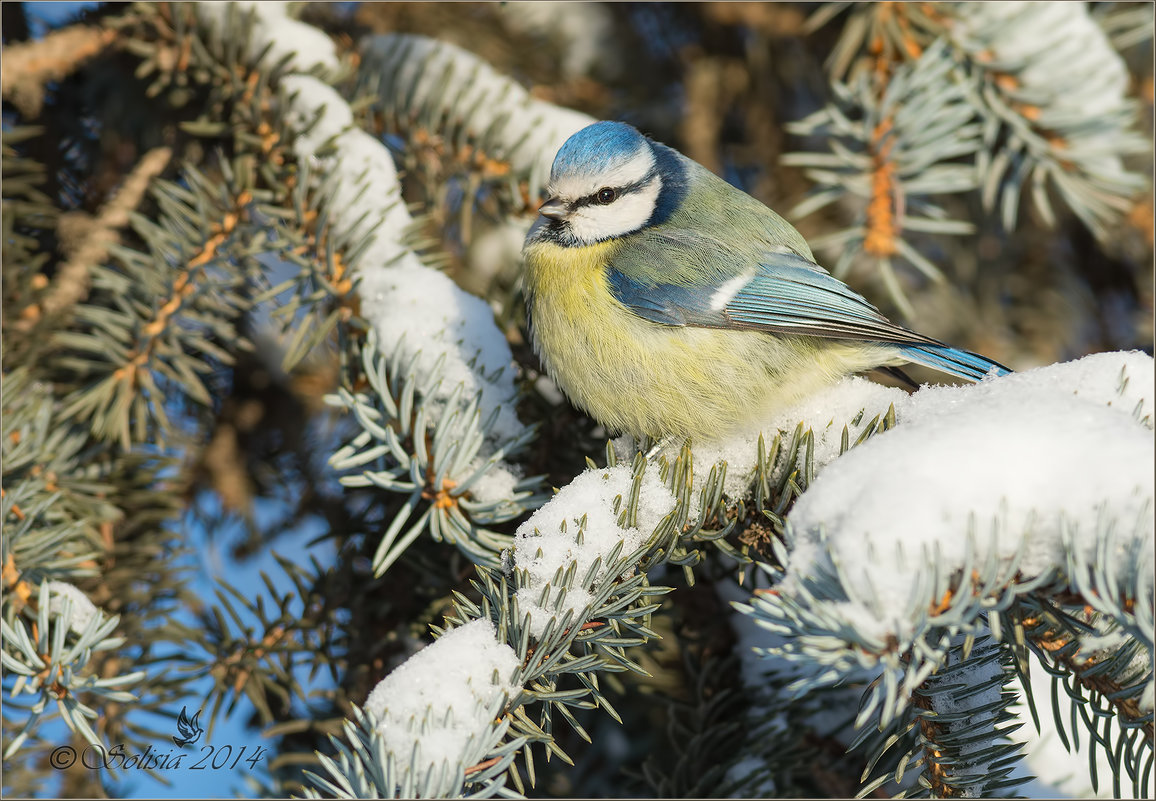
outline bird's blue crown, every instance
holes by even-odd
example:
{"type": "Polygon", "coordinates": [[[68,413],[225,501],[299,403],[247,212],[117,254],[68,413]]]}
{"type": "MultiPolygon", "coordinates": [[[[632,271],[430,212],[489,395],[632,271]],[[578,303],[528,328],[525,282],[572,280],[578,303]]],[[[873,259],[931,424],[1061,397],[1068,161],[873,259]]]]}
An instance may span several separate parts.
{"type": "Polygon", "coordinates": [[[597,174],[617,168],[636,154],[642,148],[647,146],[647,139],[629,124],[611,121],[601,121],[590,125],[571,136],[563,145],[556,155],[552,169],[553,177],[565,174],[597,174]]]}

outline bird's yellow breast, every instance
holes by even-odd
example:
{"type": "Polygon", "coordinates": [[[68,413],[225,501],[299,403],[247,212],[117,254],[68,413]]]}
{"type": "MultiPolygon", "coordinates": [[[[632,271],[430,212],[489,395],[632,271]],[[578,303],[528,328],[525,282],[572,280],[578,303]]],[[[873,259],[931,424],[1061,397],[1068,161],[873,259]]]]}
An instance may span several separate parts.
{"type": "Polygon", "coordinates": [[[620,303],[611,292],[606,270],[618,245],[614,240],[585,247],[563,247],[540,239],[525,248],[526,280],[534,344],[552,378],[574,403],[612,430],[636,435],[714,437],[733,431],[760,413],[799,399],[858,366],[847,363],[861,357],[836,343],[823,343],[807,338],[784,338],[758,332],[662,325],[642,318],[620,303]]]}
{"type": "Polygon", "coordinates": [[[525,255],[528,285],[535,302],[544,300],[546,309],[570,303],[593,303],[610,311],[611,305],[622,308],[610,292],[605,269],[618,245],[614,239],[584,247],[563,247],[550,242],[540,241],[527,246],[525,255]]]}

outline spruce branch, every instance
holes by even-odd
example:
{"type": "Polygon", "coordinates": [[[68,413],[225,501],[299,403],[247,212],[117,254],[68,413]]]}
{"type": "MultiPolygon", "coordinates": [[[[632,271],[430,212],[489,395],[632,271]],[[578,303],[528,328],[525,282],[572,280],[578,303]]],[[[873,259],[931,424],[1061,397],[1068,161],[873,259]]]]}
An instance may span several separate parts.
{"type": "MultiPolygon", "coordinates": [[[[480,603],[455,594],[456,615],[446,618],[453,631],[482,620],[492,621],[498,642],[513,648],[522,666],[513,681],[523,690],[505,714],[523,759],[510,761],[491,756],[474,767],[503,772],[520,793],[535,778],[533,743],[541,743],[547,755],[571,761],[555,742],[556,717],[560,717],[583,739],[590,737],[572,710],[603,708],[617,720],[618,715],[599,683],[599,673],[627,671],[646,674],[626,649],[641,646],[655,636],[648,617],[658,608],[653,599],[672,588],[651,586],[644,571],[666,564],[692,565],[700,543],[720,543],[734,527],[734,520],[713,531],[705,527],[728,515],[722,499],[726,464],[715,466],[700,487],[692,481],[694,452],[684,447],[672,463],[656,453],[650,463],[642,452],[635,453],[630,466],[619,464],[614,449],[608,449],[608,467],[593,468],[563,490],[519,528],[511,557],[505,556],[501,574],[480,564],[474,587],[481,597],[480,603]],[[604,503],[590,502],[591,491],[605,496],[604,503]],[[699,489],[697,509],[692,501],[693,489],[699,489]]],[[[356,767],[347,744],[337,746],[346,781],[382,775],[382,764],[403,774],[417,770],[406,749],[374,753],[364,747],[370,766],[356,767]]],[[[783,447],[776,437],[770,456],[762,447],[756,472],[768,493],[777,454],[803,460],[810,451],[783,447]]],[[[377,427],[386,443],[398,438],[377,418],[361,422],[367,433],[377,427]]],[[[874,431],[879,419],[864,420],[861,411],[854,423],[864,425],[863,441],[874,431]]],[[[402,683],[396,679],[397,688],[385,699],[385,709],[402,702],[402,683]]],[[[780,474],[781,488],[792,484],[797,470],[783,469],[780,474]]],[[[318,787],[334,792],[332,779],[319,779],[318,787]]],[[[461,777],[448,785],[436,784],[437,790],[463,786],[461,777]]],[[[849,447],[845,430],[833,447],[849,447]]],[[[501,753],[513,757],[515,750],[510,739],[501,753]]],[[[378,397],[395,398],[400,394],[394,388],[378,397]]],[[[463,774],[469,788],[472,768],[463,774]]],[[[389,445],[379,445],[378,455],[385,453],[389,445]]],[[[340,765],[326,763],[332,773],[340,765]]],[[[364,372],[373,380],[369,364],[364,372]]]]}
{"type": "Polygon", "coordinates": [[[243,172],[224,193],[194,170],[184,171],[189,188],[166,182],[159,182],[153,191],[163,213],[158,225],[135,217],[133,227],[150,248],[148,253],[118,246],[111,249],[117,263],[92,270],[93,288],[101,294],[73,312],[84,327],[55,334],[56,345],[86,354],[82,357],[58,355],[55,363],[85,382],[68,396],[62,414],[81,420],[92,420],[94,435],[128,450],[132,442],[156,435],[161,442],[171,427],[162,399],[170,382],[204,405],[211,400],[200,376],[210,371],[209,360],[230,361],[230,355],[212,340],[230,341],[239,312],[248,305],[247,285],[258,267],[248,241],[252,234],[253,192],[246,188],[243,172]],[[248,269],[238,277],[223,272],[217,265],[235,260],[248,269]]]}
{"type": "Polygon", "coordinates": [[[273,593],[274,610],[266,610],[263,597],[252,598],[230,587],[216,593],[217,605],[210,610],[205,620],[208,636],[207,646],[214,656],[196,672],[213,677],[214,687],[207,700],[212,700],[208,731],[210,735],[227,700],[227,713],[231,713],[242,698],[247,698],[261,717],[262,724],[267,725],[278,718],[273,708],[287,705],[292,698],[306,700],[306,693],[297,680],[294,669],[299,662],[311,662],[314,649],[298,610],[300,598],[293,593],[277,594],[265,576],[266,589],[273,593]],[[239,612],[238,603],[258,623],[252,626],[239,612]]]}
{"type": "Polygon", "coordinates": [[[359,316],[378,333],[383,351],[404,345],[416,356],[419,373],[427,375],[441,357],[448,377],[433,399],[441,409],[448,395],[463,381],[467,387],[464,399],[480,389],[482,413],[487,417],[496,411],[495,440],[518,437],[524,430],[512,408],[516,398],[508,343],[493,322],[493,311],[478,299],[466,293],[441,274],[422,264],[413,248],[411,234],[415,222],[402,202],[395,165],[382,144],[361,130],[351,128],[352,111],[335,91],[310,78],[283,81],[297,133],[293,147],[300,158],[320,156],[318,182],[326,187],[324,205],[334,224],[333,240],[351,243],[347,252],[360,300],[359,316]]]}
{"type": "Polygon", "coordinates": [[[187,107],[197,96],[198,87],[209,89],[205,105],[209,114],[184,126],[206,133],[223,131],[222,121],[236,100],[247,103],[290,72],[301,72],[339,81],[351,66],[340,57],[332,40],[319,30],[292,18],[285,2],[231,2],[208,4],[183,2],[152,4],[138,2],[118,25],[124,31],[124,48],[141,59],[136,75],[151,79],[145,96],[162,96],[175,108],[187,107]]]}
{"type": "Polygon", "coordinates": [[[977,162],[986,207],[1000,209],[1003,225],[1014,229],[1021,193],[1030,191],[1033,207],[1047,224],[1055,225],[1049,194],[1054,191],[1097,237],[1104,238],[1109,224],[1131,209],[1133,197],[1147,184],[1141,175],[1125,166],[1124,157],[1150,150],[1147,140],[1136,131],[1136,104],[1126,96],[1128,70],[1083,3],[1070,6],[979,9],[967,4],[952,4],[953,40],[968,58],[975,85],[977,109],[984,120],[985,146],[977,162]],[[1020,29],[1050,32],[1025,46],[1017,42],[1020,29]],[[1004,145],[995,149],[1001,136],[1004,145]]]}
{"type": "MultiPolygon", "coordinates": [[[[459,795],[463,785],[494,793],[507,775],[520,793],[526,785],[514,757],[520,753],[531,785],[535,774],[530,742],[542,742],[548,755],[570,760],[552,739],[555,713],[585,738],[589,738],[570,708],[603,708],[614,717],[618,715],[598,686],[597,671],[641,670],[624,651],[655,636],[647,621],[658,605],[650,600],[670,589],[648,586],[645,574],[631,569],[673,522],[673,516],[656,517],[677,503],[654,474],[648,480],[645,460],[639,458],[634,469],[613,467],[603,480],[600,470],[589,475],[590,482],[608,481],[606,491],[616,494],[614,519],[602,517],[574,521],[577,530],[569,534],[564,525],[552,528],[567,507],[543,507],[536,520],[552,527],[540,532],[532,521],[522,527],[509,575],[479,565],[475,590],[480,594],[481,604],[460,595],[455,597],[455,614],[446,618],[452,628],[442,631],[435,645],[417,655],[422,667],[405,665],[386,678],[370,698],[377,725],[413,705],[414,682],[425,682],[428,671],[435,670],[452,682],[442,690],[455,694],[464,677],[477,669],[455,662],[450,643],[481,638],[486,652],[513,668],[509,688],[481,699],[486,712],[476,720],[500,720],[498,728],[470,728],[466,757],[427,769],[420,750],[394,739],[389,751],[378,749],[375,772],[381,773],[393,765],[397,776],[424,775],[436,781],[439,794],[459,795]],[[581,548],[587,536],[603,545],[572,560],[564,543],[581,548]],[[627,547],[613,533],[639,525],[633,546],[627,547]],[[536,717],[529,713],[531,704],[538,707],[536,717]],[[537,543],[536,554],[524,552],[537,543]]],[[[432,725],[457,726],[465,710],[459,706],[453,714],[431,703],[422,714],[432,725]]],[[[470,647],[466,664],[474,663],[481,644],[470,647]]],[[[495,689],[507,679],[495,669],[495,689]]],[[[420,736],[416,721],[410,725],[411,737],[420,736]]],[[[481,691],[475,679],[472,692],[481,691]]]]}
{"type": "Polygon", "coordinates": [[[953,645],[945,665],[914,692],[913,699],[919,724],[922,758],[913,762],[912,766],[924,764],[918,781],[935,798],[968,797],[990,797],[996,794],[1003,795],[1028,779],[1011,779],[1010,774],[1020,756],[1018,744],[1007,740],[1007,735],[1019,726],[1007,709],[1016,696],[1003,688],[1011,679],[1011,672],[1005,669],[1006,651],[985,637],[974,642],[962,641],[953,645]]]}
{"type": "Polygon", "coordinates": [[[811,34],[850,9],[838,39],[826,63],[829,75],[835,81],[852,81],[864,72],[887,73],[899,62],[919,59],[930,44],[945,31],[943,14],[936,3],[880,2],[862,5],[844,2],[831,2],[824,4],[805,21],[804,30],[811,34]]]}
{"type": "Polygon", "coordinates": [[[61,215],[46,191],[47,167],[22,154],[23,149],[44,132],[40,127],[14,126],[2,132],[3,212],[2,266],[4,286],[2,338],[5,363],[20,351],[13,343],[24,338],[10,336],[9,332],[23,324],[24,315],[32,316],[39,312],[35,300],[45,292],[49,284],[48,278],[40,269],[50,261],[51,255],[43,251],[41,240],[47,232],[55,228],[61,215]]]}
{"type": "MultiPolygon", "coordinates": [[[[898,430],[853,451],[828,467],[824,480],[808,488],[788,515],[784,542],[771,541],[781,567],[772,591],[756,591],[749,605],[739,607],[780,638],[767,653],[812,669],[798,671],[789,688],[796,698],[839,683],[865,667],[880,675],[864,692],[854,728],[889,733],[871,741],[869,764],[878,764],[888,749],[897,749],[862,792],[899,780],[923,748],[911,738],[921,692],[937,694],[954,682],[937,678],[952,658],[954,638],[990,638],[1015,659],[1022,677],[1030,648],[1087,689],[1081,723],[1108,752],[1116,780],[1128,775],[1140,788],[1151,743],[1151,634],[1138,631],[1152,616],[1150,484],[1135,476],[1135,467],[1150,450],[1147,395],[1133,393],[1131,369],[1151,369],[1147,359],[1091,357],[1085,367],[1058,366],[999,385],[965,390],[990,403],[981,417],[971,418],[963,405],[937,407],[936,390],[925,389],[897,404],[898,430]],[[994,465],[975,473],[961,467],[952,475],[962,484],[974,487],[960,531],[950,524],[952,502],[932,502],[933,516],[921,516],[935,490],[922,488],[917,453],[957,452],[930,433],[938,427],[947,440],[968,429],[967,451],[983,447],[983,423],[1001,407],[1005,425],[1013,412],[997,403],[1005,395],[1020,404],[1031,397],[1037,423],[1044,414],[1065,431],[1064,443],[1082,456],[1101,448],[1118,466],[1119,476],[1094,488],[1074,485],[1057,501],[1039,500],[1040,509],[1023,507],[1036,495],[1030,488],[1006,496],[1015,479],[996,481],[988,498],[981,489],[994,465]],[[904,520],[877,521],[869,510],[889,479],[876,472],[855,473],[855,491],[840,483],[856,463],[868,464],[873,455],[885,460],[888,476],[903,477],[898,497],[922,499],[904,520]],[[927,435],[905,457],[891,451],[922,429],[927,435]],[[1076,391],[1080,398],[1068,409],[1066,374],[1080,375],[1076,391]],[[1076,445],[1090,424],[1088,414],[1104,423],[1086,444],[1076,445]],[[832,503],[819,521],[811,512],[827,492],[832,503]],[[1101,731],[1111,718],[1122,734],[1112,739],[1101,731]],[[995,513],[989,524],[976,519],[985,504],[995,513]],[[1079,418],[1081,430],[1063,423],[1079,418]]],[[[1001,782],[1012,752],[997,743],[1003,734],[974,732],[985,781],[1001,782]]],[[[1035,453],[1017,449],[1001,426],[998,436],[1006,465],[1035,453]]],[[[938,770],[927,786],[949,781],[950,771],[938,770]]],[[[1031,474],[1046,477],[1049,467],[1039,465],[1031,474]]],[[[967,793],[971,780],[965,778],[958,789],[967,793]]]]}
{"type": "Polygon", "coordinates": [[[514,519],[546,500],[540,492],[541,477],[516,478],[502,460],[515,457],[534,435],[531,428],[494,450],[486,445],[497,418],[497,409],[482,420],[478,395],[467,399],[461,384],[448,395],[445,413],[431,417],[431,391],[444,380],[438,367],[420,380],[416,368],[416,355],[403,362],[405,351],[401,346],[388,356],[377,351],[377,334],[371,330],[362,351],[362,374],[373,392],[354,394],[343,388],[329,402],[354,414],[363,431],[331,457],[331,464],[339,471],[361,470],[360,474],[343,476],[342,484],[351,487],[377,487],[407,498],[380,540],[372,562],[375,575],[382,575],[417,537],[428,530],[435,540],[457,545],[473,563],[497,566],[499,553],[510,545],[509,537],[487,527],[514,519]]]}
{"type": "MultiPolygon", "coordinates": [[[[982,145],[974,151],[975,181],[986,209],[997,212],[1006,230],[1015,230],[1022,197],[1026,194],[1043,223],[1054,227],[1056,219],[1052,198],[1056,194],[1099,239],[1132,208],[1136,196],[1148,183],[1125,159],[1151,149],[1137,127],[1136,103],[1127,97],[1127,71],[1117,52],[1085,3],[1045,6],[1027,4],[981,5],[945,2],[909,4],[884,2],[863,5],[851,11],[829,64],[837,97],[842,75],[862,76],[873,72],[887,82],[886,72],[923,59],[932,39],[950,43],[948,57],[955,65],[948,91],[966,90],[964,106],[972,110],[973,122],[982,126],[982,145]]],[[[838,16],[848,4],[831,4],[818,11],[808,23],[814,30],[838,16]]],[[[1144,23],[1128,16],[1124,24],[1134,31],[1123,43],[1146,36],[1144,23]]]]}
{"type": "MultiPolygon", "coordinates": [[[[1023,643],[1053,679],[1051,687],[1053,719],[1062,742],[1070,748],[1078,744],[1083,730],[1090,739],[1089,758],[1094,765],[1096,746],[1101,747],[1112,772],[1116,795],[1120,796],[1120,782],[1129,776],[1133,793],[1143,794],[1149,782],[1154,741],[1152,699],[1153,668],[1150,634],[1134,640],[1118,618],[1096,612],[1079,597],[1046,597],[1031,596],[1011,615],[1018,671],[1024,683],[1033,717],[1037,715],[1029,682],[1023,643]],[[1065,721],[1060,712],[1060,694],[1071,699],[1071,719],[1065,721]]],[[[1093,788],[1099,781],[1094,768],[1090,776],[1093,788]]]]}
{"type": "Polygon", "coordinates": [[[504,542],[483,526],[508,520],[539,502],[529,491],[539,479],[518,480],[500,461],[523,448],[533,433],[518,422],[509,406],[516,397],[509,369],[508,345],[493,326],[491,310],[418,261],[407,239],[414,222],[402,203],[394,166],[383,146],[354,127],[348,103],[314,79],[290,77],[281,82],[295,128],[294,148],[299,156],[319,158],[322,169],[315,179],[323,200],[318,212],[333,221],[332,249],[343,248],[349,253],[351,283],[361,295],[360,312],[371,326],[371,339],[363,345],[363,372],[385,407],[376,412],[347,392],[337,402],[347,408],[355,408],[366,432],[333,460],[341,470],[391,453],[385,472],[366,472],[363,479],[346,478],[346,482],[368,481],[384,488],[408,493],[408,500],[383,537],[373,565],[380,575],[427,526],[433,535],[464,548],[472,560],[492,563],[504,542]],[[398,307],[428,307],[429,315],[402,317],[391,311],[398,307]],[[377,201],[363,212],[360,200],[372,185],[377,201]],[[346,459],[375,439],[378,445],[347,464],[346,459]],[[446,307],[467,312],[455,318],[446,316],[446,307]],[[416,521],[397,539],[411,517],[416,521]],[[408,389],[395,383],[405,375],[408,389]],[[384,358],[392,359],[393,369],[386,369],[384,358]],[[425,442],[427,425],[434,440],[425,442]],[[433,503],[417,512],[425,500],[433,503]],[[472,498],[459,498],[472,489],[472,498]]]}
{"type": "Polygon", "coordinates": [[[5,616],[10,619],[31,598],[31,588],[49,578],[69,580],[95,575],[97,565],[110,546],[108,528],[122,515],[108,497],[112,491],[108,469],[82,470],[87,463],[88,432],[61,419],[49,385],[35,380],[28,369],[20,366],[3,376],[2,385],[6,402],[3,410],[0,449],[4,489],[0,493],[5,532],[2,544],[4,582],[10,593],[5,596],[5,616]]]}
{"type": "MultiPolygon", "coordinates": [[[[295,335],[284,345],[281,369],[290,370],[332,335],[338,322],[350,321],[357,309],[347,258],[356,258],[358,241],[364,244],[365,227],[357,240],[349,241],[349,231],[332,231],[326,223],[325,192],[319,192],[308,162],[295,154],[294,139],[304,139],[313,123],[305,123],[294,113],[290,97],[300,88],[294,81],[316,73],[339,81],[347,64],[339,59],[332,41],[318,30],[288,17],[284,3],[224,3],[213,6],[175,4],[147,17],[154,37],[134,39],[134,51],[143,58],[142,73],[159,72],[149,91],[180,95],[173,103],[184,102],[189,77],[209,91],[208,103],[224,121],[199,120],[182,123],[184,131],[216,140],[232,128],[233,150],[242,185],[262,186],[269,197],[258,197],[251,221],[273,227],[275,232],[266,232],[267,252],[262,260],[267,270],[273,257],[301,268],[293,277],[256,295],[251,302],[275,307],[273,313],[284,328],[295,324],[295,335]],[[285,302],[284,296],[288,289],[296,295],[285,302]]],[[[303,152],[310,158],[315,147],[303,152]]]]}
{"type": "Polygon", "coordinates": [[[274,82],[279,72],[315,75],[323,79],[340,80],[346,67],[338,57],[334,43],[324,32],[313,26],[294,19],[289,13],[289,4],[283,2],[262,3],[247,1],[214,4],[188,3],[205,37],[206,49],[228,64],[244,62],[272,73],[274,82]]]}
{"type": "Polygon", "coordinates": [[[859,253],[872,261],[892,300],[908,318],[915,313],[894,271],[892,259],[901,257],[931,280],[940,281],[943,273],[910,242],[911,234],[959,235],[971,232],[972,224],[950,219],[935,197],[967,192],[978,186],[973,169],[958,160],[980,150],[982,136],[965,88],[953,75],[960,69],[946,43],[940,39],[927,48],[917,60],[892,66],[885,61],[878,71],[860,75],[853,87],[834,82],[835,102],[802,121],[788,125],[788,130],[801,136],[824,138],[828,152],[786,154],[782,162],[804,167],[817,185],[815,192],[791,211],[792,216],[803,217],[844,198],[852,202],[856,214],[853,226],[814,241],[816,249],[839,245],[843,250],[832,271],[838,277],[846,274],[859,253]]]}
{"type": "Polygon", "coordinates": [[[99,713],[79,699],[88,695],[106,702],[132,701],[136,696],[122,688],[139,683],[146,676],[142,670],[107,678],[99,678],[86,670],[94,652],[115,649],[123,643],[122,639],[110,636],[119,623],[118,617],[106,617],[74,586],[60,582],[43,582],[39,588],[36,618],[29,628],[21,618],[0,619],[4,643],[0,656],[7,671],[17,676],[9,693],[14,697],[26,693],[35,696],[22,729],[3,752],[6,759],[16,752],[42,719],[51,702],[55,702],[55,710],[70,728],[95,746],[101,744],[89,721],[96,719],[99,713]]]}
{"type": "Polygon", "coordinates": [[[290,197],[293,213],[292,224],[283,227],[285,243],[279,247],[277,255],[287,264],[300,268],[291,277],[259,294],[253,303],[275,306],[271,316],[280,330],[281,370],[292,371],[324,343],[332,339],[339,325],[347,325],[356,319],[361,306],[357,286],[356,264],[369,239],[358,241],[340,233],[334,224],[329,205],[333,198],[332,179],[318,186],[308,159],[295,159],[283,163],[287,174],[283,184],[290,197]]]}
{"type": "Polygon", "coordinates": [[[733,658],[722,661],[685,649],[681,653],[688,683],[686,698],[665,698],[670,708],[664,743],[671,751],[653,752],[640,767],[640,772],[655,796],[665,798],[722,797],[743,792],[726,781],[727,770],[732,767],[745,742],[744,729],[751,723],[747,699],[739,688],[722,683],[728,678],[732,679],[736,664],[733,658]]]}
{"type": "Polygon", "coordinates": [[[1109,38],[1113,47],[1118,51],[1127,51],[1153,39],[1155,25],[1152,12],[1143,3],[1117,2],[1118,3],[1098,4],[1091,9],[1097,22],[1109,38]]]}

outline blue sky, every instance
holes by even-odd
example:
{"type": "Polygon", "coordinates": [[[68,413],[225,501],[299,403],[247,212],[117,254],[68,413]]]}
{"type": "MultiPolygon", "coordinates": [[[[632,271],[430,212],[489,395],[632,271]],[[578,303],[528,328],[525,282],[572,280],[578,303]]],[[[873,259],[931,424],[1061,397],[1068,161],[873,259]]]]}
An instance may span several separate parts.
{"type": "MultiPolygon", "coordinates": [[[[306,523],[278,538],[272,549],[264,549],[247,561],[238,563],[230,554],[234,545],[247,535],[240,523],[226,530],[218,530],[211,539],[201,528],[186,528],[194,556],[195,573],[190,588],[209,605],[214,604],[217,585],[224,583],[244,592],[249,588],[266,597],[267,609],[271,607],[261,576],[261,572],[270,577],[279,592],[292,592],[292,585],[274,558],[273,553],[293,554],[296,561],[304,564],[312,553],[323,564],[331,563],[336,556],[330,543],[309,547],[308,542],[324,530],[321,524],[306,523]]],[[[205,736],[186,751],[189,755],[176,770],[163,771],[172,784],[167,787],[143,773],[133,776],[121,785],[125,798],[242,797],[254,794],[245,790],[246,776],[255,775],[265,782],[265,773],[254,773],[243,762],[235,767],[228,765],[214,771],[208,761],[199,770],[193,767],[203,755],[212,759],[232,754],[231,763],[245,746],[248,754],[263,746],[267,753],[272,742],[262,737],[259,731],[246,728],[245,721],[253,708],[242,699],[232,717],[225,717],[226,704],[214,726],[211,737],[205,736]]],[[[257,502],[254,511],[259,528],[285,513],[278,503],[257,502]]],[[[211,682],[204,681],[201,694],[189,698],[188,715],[192,716],[211,688],[211,682]]],[[[178,752],[175,745],[167,739],[156,746],[156,753],[178,752]]],[[[159,721],[156,727],[177,734],[173,721],[159,721]]],[[[207,733],[210,708],[207,704],[199,724],[207,733]]],[[[196,625],[193,614],[180,615],[182,622],[196,625]]],[[[206,493],[198,500],[212,502],[212,496],[206,493]]],[[[299,676],[301,683],[307,687],[306,676],[299,676]]]]}
{"type": "Polygon", "coordinates": [[[90,2],[24,2],[24,9],[34,38],[38,38],[48,29],[67,21],[80,11],[87,8],[96,6],[100,3],[90,2]]]}

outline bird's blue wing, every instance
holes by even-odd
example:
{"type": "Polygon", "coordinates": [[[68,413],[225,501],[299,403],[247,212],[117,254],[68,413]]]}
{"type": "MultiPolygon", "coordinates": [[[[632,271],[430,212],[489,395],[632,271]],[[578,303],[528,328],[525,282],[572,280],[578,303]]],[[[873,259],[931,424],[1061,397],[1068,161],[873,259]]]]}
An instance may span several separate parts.
{"type": "Polygon", "coordinates": [[[621,303],[639,316],[656,323],[678,326],[710,324],[701,314],[710,307],[700,302],[702,298],[702,290],[670,284],[651,284],[638,281],[612,267],[608,271],[608,278],[612,294],[621,303]]]}
{"type": "Polygon", "coordinates": [[[700,286],[654,283],[637,279],[611,265],[608,275],[613,296],[637,314],[658,324],[756,330],[772,333],[894,343],[904,358],[973,380],[983,377],[993,366],[1001,373],[1007,369],[981,356],[949,347],[941,342],[890,322],[862,296],[809,260],[792,252],[767,252],[749,274],[700,286]]]}
{"type": "Polygon", "coordinates": [[[733,326],[833,338],[912,343],[938,343],[934,340],[892,323],[864,298],[824,270],[796,254],[777,253],[764,260],[750,280],[720,310],[733,326]]]}
{"type": "Polygon", "coordinates": [[[778,333],[891,342],[937,342],[889,322],[869,302],[818,266],[797,254],[785,252],[771,252],[748,274],[725,281],[718,279],[709,284],[692,286],[646,282],[632,277],[611,264],[609,275],[611,290],[618,300],[640,316],[657,323],[724,328],[746,328],[778,333]]]}

